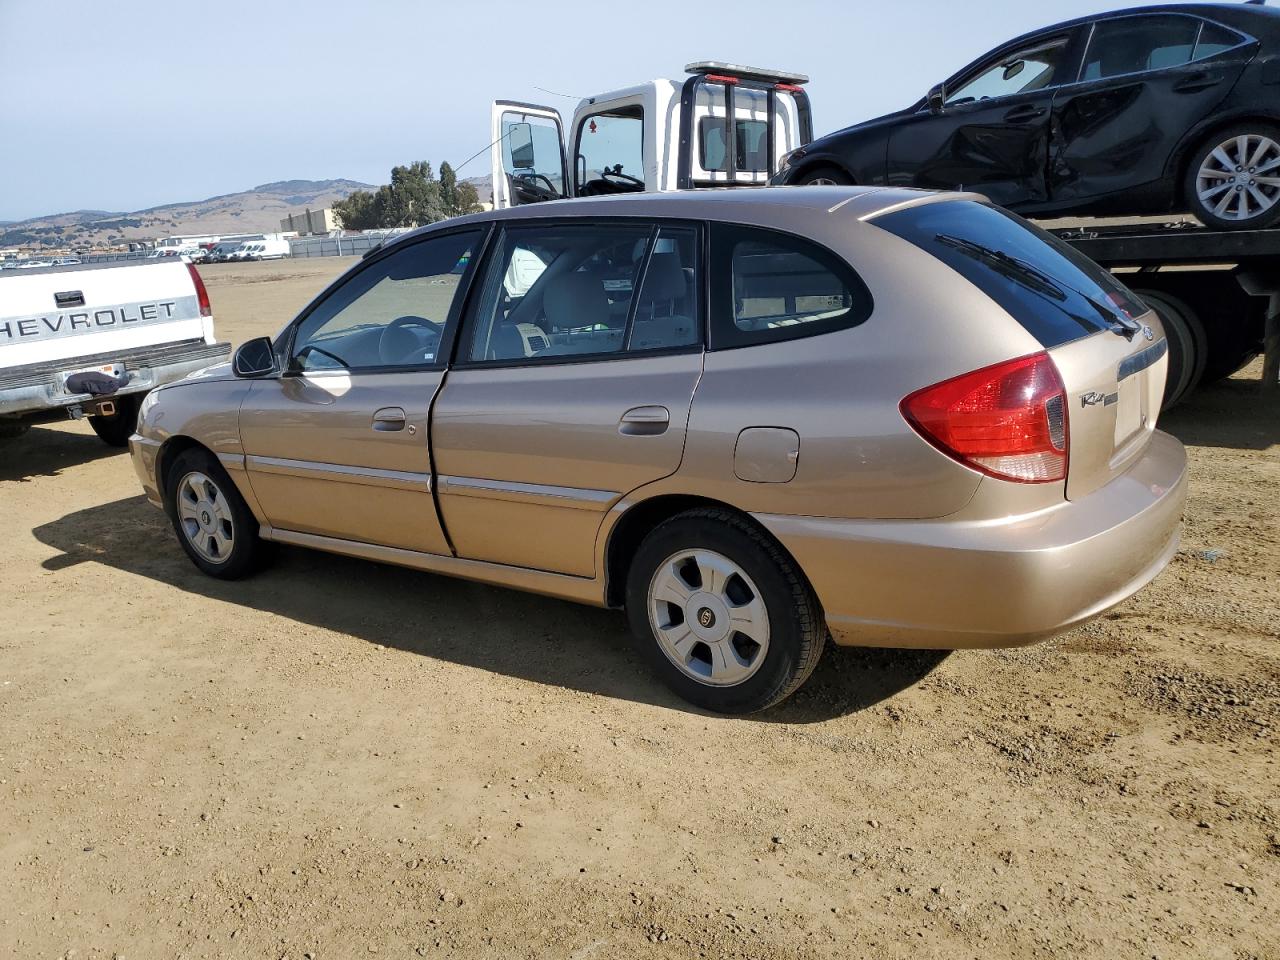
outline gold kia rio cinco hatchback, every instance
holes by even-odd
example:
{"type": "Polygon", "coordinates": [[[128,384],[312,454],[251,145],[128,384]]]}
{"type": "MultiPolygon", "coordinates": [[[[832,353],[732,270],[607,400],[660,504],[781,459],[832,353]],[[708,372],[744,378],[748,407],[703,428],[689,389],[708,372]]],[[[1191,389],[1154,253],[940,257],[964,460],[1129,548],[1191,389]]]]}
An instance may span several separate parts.
{"type": "Polygon", "coordinates": [[[149,499],[167,511],[183,549],[206,574],[232,580],[260,566],[266,541],[301,545],[625,610],[657,671],[683,698],[726,714],[759,710],[786,698],[811,675],[829,634],[837,644],[950,649],[1020,645],[1070,628],[1127,598],[1157,574],[1175,551],[1187,480],[1181,443],[1155,429],[1166,371],[1166,343],[1152,314],[1109,274],[1047,234],[974,195],[837,187],[620,196],[539,204],[438,223],[385,245],[338,279],[275,337],[245,342],[227,363],[152,392],[143,404],[131,454],[149,499]]]}

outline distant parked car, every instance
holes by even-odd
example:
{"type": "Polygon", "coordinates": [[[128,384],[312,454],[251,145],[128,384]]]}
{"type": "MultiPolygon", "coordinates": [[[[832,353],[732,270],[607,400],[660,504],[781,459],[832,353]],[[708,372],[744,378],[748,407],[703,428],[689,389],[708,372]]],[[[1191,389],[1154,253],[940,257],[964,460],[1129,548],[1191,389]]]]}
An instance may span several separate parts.
{"type": "Polygon", "coordinates": [[[246,341],[228,364],[150,394],[130,446],[147,498],[166,509],[182,548],[204,573],[231,580],[253,572],[274,540],[625,609],[656,671],[681,695],[709,710],[746,713],[780,701],[806,681],[831,634],[838,644],[948,648],[1023,644],[1069,628],[1115,605],[1155,576],[1175,552],[1187,477],[1182,444],[1156,429],[1168,344],[1151,326],[1153,315],[1110,274],[1027,222],[972,195],[816,187],[809,190],[697,191],[577,200],[456,219],[394,239],[354,266],[272,339],[246,341]]]}
{"type": "Polygon", "coordinates": [[[79,258],[71,257],[59,257],[52,260],[52,265],[57,266],[74,265],[79,264],[82,262],[79,258]]]}
{"type": "Polygon", "coordinates": [[[1280,10],[1259,5],[1190,4],[1132,9],[1069,21],[1014,39],[971,63],[907,109],[832,133],[789,154],[774,184],[876,184],[974,190],[1024,215],[1119,215],[1189,211],[1207,225],[1223,229],[1265,228],[1280,221],[1280,10]]]}

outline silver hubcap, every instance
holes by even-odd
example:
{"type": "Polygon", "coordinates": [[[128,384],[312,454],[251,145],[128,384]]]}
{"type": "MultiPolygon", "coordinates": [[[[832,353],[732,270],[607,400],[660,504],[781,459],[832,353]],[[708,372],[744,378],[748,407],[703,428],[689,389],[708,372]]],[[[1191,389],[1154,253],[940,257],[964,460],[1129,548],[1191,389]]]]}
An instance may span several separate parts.
{"type": "Polygon", "coordinates": [[[809,181],[809,185],[837,185],[835,181],[829,178],[819,177],[820,178],[815,178],[809,181]]]}
{"type": "Polygon", "coordinates": [[[234,546],[234,526],[231,511],[224,495],[210,478],[199,472],[190,472],[183,477],[178,486],[176,507],[182,530],[187,540],[200,556],[213,563],[226,562],[234,546]]]}
{"type": "Polygon", "coordinates": [[[1204,160],[1197,174],[1196,187],[1200,203],[1204,209],[1223,219],[1242,221],[1252,219],[1272,209],[1280,197],[1280,144],[1266,136],[1250,134],[1234,137],[1218,145],[1204,160]]]}
{"type": "Polygon", "coordinates": [[[689,549],[674,554],[657,567],[648,590],[649,619],[660,648],[676,667],[697,682],[715,686],[730,686],[744,682],[760,668],[769,647],[769,622],[766,607],[756,586],[739,566],[721,554],[709,550],[689,549]]]}

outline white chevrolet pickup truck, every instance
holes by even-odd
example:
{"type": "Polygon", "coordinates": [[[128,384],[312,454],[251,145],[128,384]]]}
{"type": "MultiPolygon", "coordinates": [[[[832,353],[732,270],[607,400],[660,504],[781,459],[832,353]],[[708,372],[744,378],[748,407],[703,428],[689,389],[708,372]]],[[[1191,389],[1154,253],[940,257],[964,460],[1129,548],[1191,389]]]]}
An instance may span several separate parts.
{"type": "Polygon", "coordinates": [[[179,258],[38,268],[0,272],[0,440],[21,435],[31,423],[87,417],[98,436],[108,444],[124,447],[135,427],[141,398],[151,389],[227,359],[230,344],[216,342],[208,294],[195,266],[179,258]]]}

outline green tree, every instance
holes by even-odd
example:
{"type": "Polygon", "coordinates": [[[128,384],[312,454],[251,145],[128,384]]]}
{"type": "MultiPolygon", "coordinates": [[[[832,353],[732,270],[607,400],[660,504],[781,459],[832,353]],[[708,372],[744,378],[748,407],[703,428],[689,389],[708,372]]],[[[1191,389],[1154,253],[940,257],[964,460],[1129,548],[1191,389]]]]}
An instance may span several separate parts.
{"type": "Polygon", "coordinates": [[[459,183],[452,167],[446,162],[441,165],[438,181],[429,162],[419,161],[391,168],[390,183],[372,191],[356,191],[343,200],[335,201],[332,208],[342,228],[357,230],[419,226],[456,216],[481,211],[475,186],[465,182],[459,183]]]}

